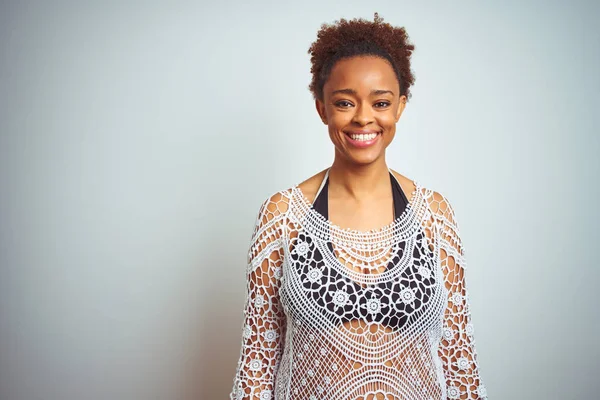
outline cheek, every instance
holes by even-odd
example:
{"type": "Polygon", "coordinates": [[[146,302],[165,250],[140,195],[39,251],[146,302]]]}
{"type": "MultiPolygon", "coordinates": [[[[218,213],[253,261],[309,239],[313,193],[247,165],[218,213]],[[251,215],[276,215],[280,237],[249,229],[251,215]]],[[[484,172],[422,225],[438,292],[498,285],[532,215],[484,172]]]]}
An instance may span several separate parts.
{"type": "Polygon", "coordinates": [[[395,135],[396,130],[396,126],[395,113],[391,112],[381,116],[379,123],[384,130],[384,138],[386,143],[391,143],[395,135]]]}
{"type": "Polygon", "coordinates": [[[331,111],[329,114],[329,122],[328,124],[330,128],[337,129],[341,129],[351,124],[353,116],[351,112],[341,112],[331,111]]]}
{"type": "Polygon", "coordinates": [[[352,125],[352,115],[349,113],[345,113],[335,112],[330,115],[328,122],[328,129],[331,139],[335,141],[340,141],[339,137],[343,134],[342,130],[352,125]]]}
{"type": "Polygon", "coordinates": [[[395,126],[396,123],[395,112],[391,110],[388,112],[380,114],[379,118],[378,119],[380,124],[387,128],[392,127],[390,126],[395,126]]]}
{"type": "Polygon", "coordinates": [[[330,139],[334,144],[340,143],[344,140],[340,137],[345,134],[341,131],[342,127],[337,127],[331,124],[329,124],[329,126],[328,130],[330,139]]]}

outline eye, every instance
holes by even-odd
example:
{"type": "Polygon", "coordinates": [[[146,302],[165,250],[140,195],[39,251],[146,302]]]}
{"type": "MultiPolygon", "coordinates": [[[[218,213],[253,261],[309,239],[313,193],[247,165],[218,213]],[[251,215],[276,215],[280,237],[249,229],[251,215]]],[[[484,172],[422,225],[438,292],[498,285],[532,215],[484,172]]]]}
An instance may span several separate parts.
{"type": "Polygon", "coordinates": [[[385,101],[383,101],[375,103],[376,108],[383,108],[387,107],[391,105],[390,103],[385,101]],[[378,106],[379,105],[381,106],[378,106]]]}
{"type": "Polygon", "coordinates": [[[335,105],[342,108],[347,108],[352,105],[351,103],[345,100],[343,100],[336,102],[335,105]]]}

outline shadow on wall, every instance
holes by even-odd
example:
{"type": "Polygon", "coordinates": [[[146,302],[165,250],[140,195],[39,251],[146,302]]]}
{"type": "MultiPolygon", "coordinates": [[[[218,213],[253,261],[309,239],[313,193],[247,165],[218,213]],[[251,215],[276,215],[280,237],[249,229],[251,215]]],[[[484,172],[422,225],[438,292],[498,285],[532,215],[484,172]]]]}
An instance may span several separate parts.
{"type": "MultiPolygon", "coordinates": [[[[184,354],[184,383],[182,400],[207,400],[228,398],[232,387],[242,341],[242,310],[245,297],[245,282],[238,278],[234,286],[227,277],[233,274],[243,274],[246,266],[242,265],[239,269],[231,268],[231,273],[215,273],[210,276],[205,275],[207,271],[198,271],[201,276],[196,282],[206,282],[197,288],[201,293],[198,299],[201,303],[199,316],[192,316],[196,321],[187,346],[190,354],[184,354]]],[[[231,265],[240,264],[240,257],[234,256],[223,247],[232,243],[224,238],[220,239],[214,237],[215,243],[221,245],[207,246],[208,250],[202,261],[206,265],[220,266],[229,269],[231,265]]]]}
{"type": "MultiPolygon", "coordinates": [[[[194,310],[187,317],[192,328],[188,335],[188,353],[184,354],[183,387],[182,400],[208,400],[228,398],[231,390],[242,343],[243,308],[246,295],[245,273],[247,252],[257,213],[260,205],[278,184],[263,181],[258,187],[255,182],[256,176],[263,176],[265,172],[272,170],[274,165],[278,165],[278,174],[285,177],[296,176],[292,163],[284,162],[287,155],[279,151],[280,143],[274,130],[266,142],[270,148],[262,149],[268,156],[257,158],[253,152],[242,153],[234,163],[224,163],[217,157],[214,162],[219,166],[220,174],[226,178],[218,181],[219,186],[210,189],[210,193],[223,193],[206,199],[205,209],[212,211],[201,223],[206,227],[199,237],[197,243],[201,243],[194,270],[181,284],[187,288],[194,286],[193,303],[187,307],[194,310]],[[239,196],[230,196],[231,192],[249,194],[244,201],[248,201],[247,212],[239,205],[239,196]],[[223,224],[223,215],[227,215],[227,223],[223,224]]],[[[241,148],[252,148],[255,144],[252,137],[241,137],[241,148]]],[[[251,120],[242,126],[252,126],[251,120]]]]}

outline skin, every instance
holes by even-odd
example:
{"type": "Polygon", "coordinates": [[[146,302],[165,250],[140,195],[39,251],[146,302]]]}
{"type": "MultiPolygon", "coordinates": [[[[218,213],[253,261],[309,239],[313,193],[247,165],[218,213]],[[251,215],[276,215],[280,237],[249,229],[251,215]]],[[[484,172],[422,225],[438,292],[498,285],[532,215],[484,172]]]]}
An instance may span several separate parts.
{"type": "MultiPolygon", "coordinates": [[[[323,89],[324,97],[314,102],[319,116],[328,129],[329,136],[335,148],[334,160],[330,170],[329,187],[329,220],[338,226],[363,231],[374,229],[390,224],[393,220],[393,203],[392,190],[385,157],[385,151],[395,137],[396,126],[406,105],[406,96],[400,96],[399,82],[393,69],[387,60],[373,56],[358,56],[338,61],[332,69],[330,76],[323,89]],[[365,149],[355,148],[349,144],[349,139],[345,131],[371,129],[383,132],[376,144],[365,149]],[[378,94],[371,93],[375,90],[384,91],[378,94]]],[[[313,200],[325,174],[325,169],[298,185],[308,200],[313,200]]],[[[414,187],[414,182],[393,170],[410,202],[414,187]]]]}

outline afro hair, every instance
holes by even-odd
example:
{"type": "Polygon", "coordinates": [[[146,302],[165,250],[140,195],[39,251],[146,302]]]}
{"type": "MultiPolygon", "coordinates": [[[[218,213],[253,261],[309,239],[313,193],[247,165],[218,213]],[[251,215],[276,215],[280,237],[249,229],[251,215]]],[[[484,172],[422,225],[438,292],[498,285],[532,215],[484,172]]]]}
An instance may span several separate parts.
{"type": "Polygon", "coordinates": [[[342,59],[357,56],[376,56],[387,60],[391,65],[398,79],[400,88],[400,94],[410,98],[410,86],[414,84],[415,79],[410,67],[410,58],[415,48],[403,27],[395,27],[386,22],[375,12],[373,22],[360,18],[351,20],[341,19],[331,24],[323,23],[317,34],[317,40],[311,44],[308,52],[311,56],[311,68],[312,80],[308,87],[315,99],[323,100],[323,88],[336,62],[342,59]]]}

